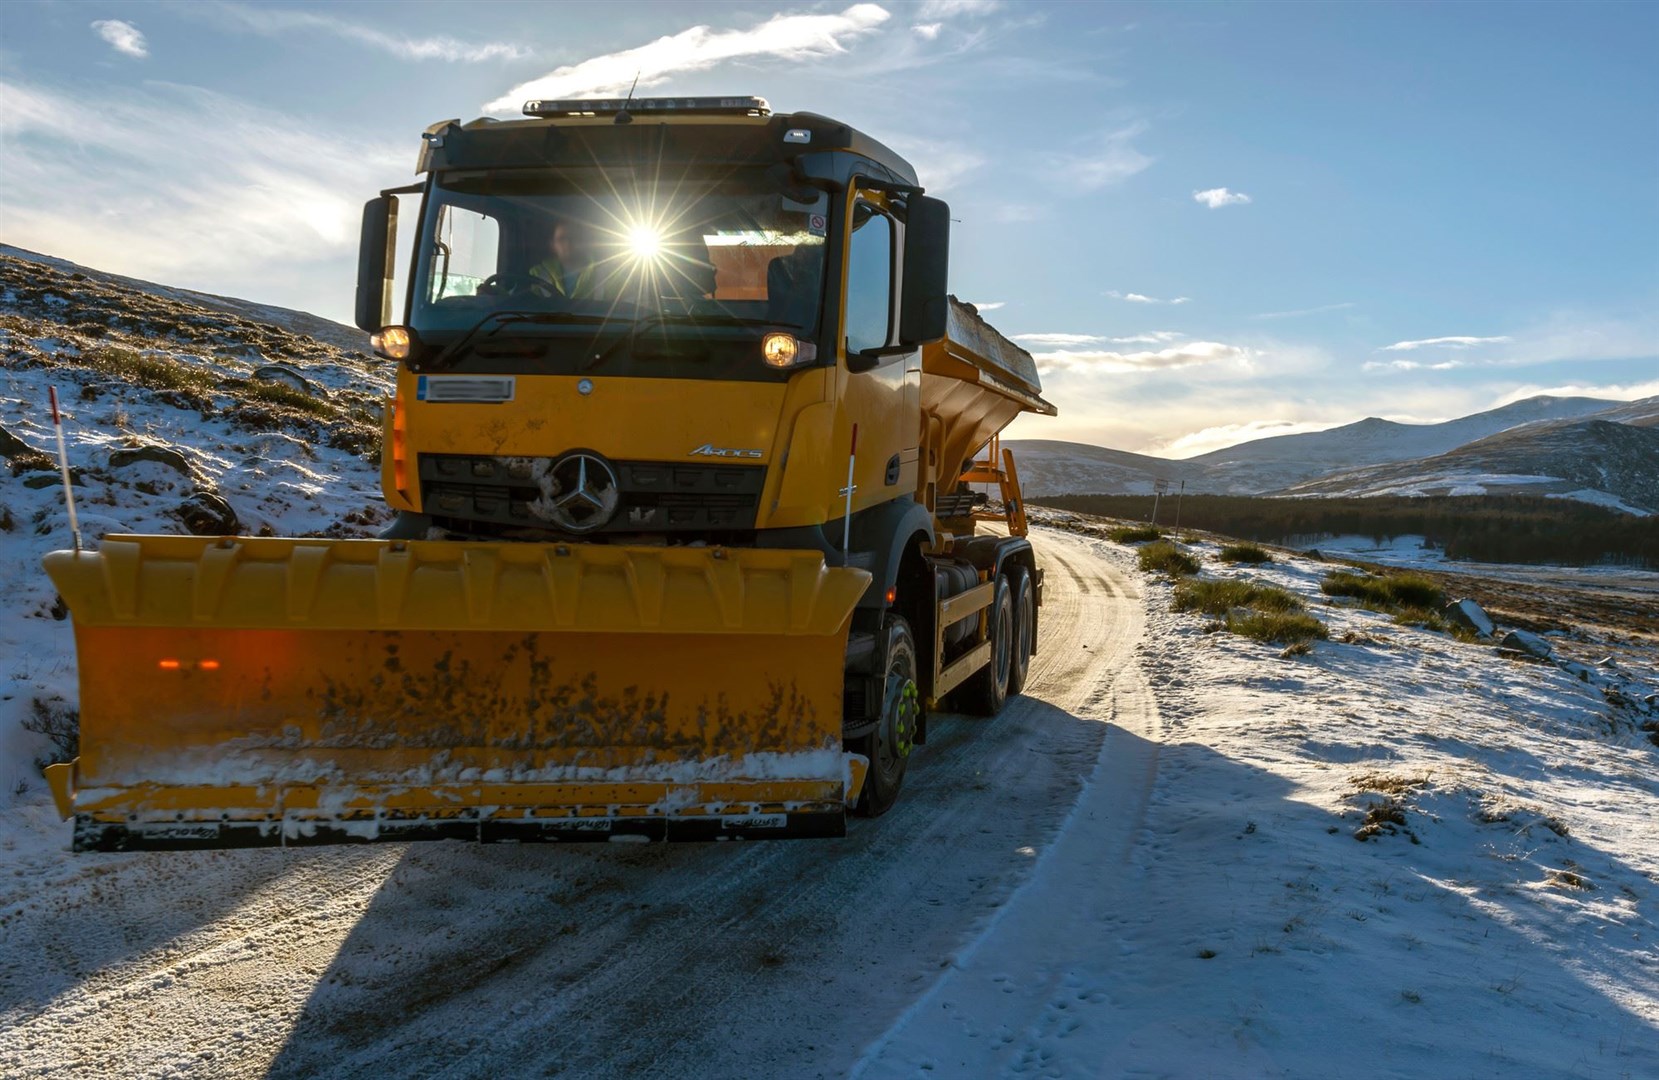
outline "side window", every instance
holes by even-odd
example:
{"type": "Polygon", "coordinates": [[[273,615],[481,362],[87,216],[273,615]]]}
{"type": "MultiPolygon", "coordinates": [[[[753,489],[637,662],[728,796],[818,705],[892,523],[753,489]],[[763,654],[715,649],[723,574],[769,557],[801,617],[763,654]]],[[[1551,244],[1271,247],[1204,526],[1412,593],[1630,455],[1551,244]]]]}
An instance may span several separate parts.
{"type": "Polygon", "coordinates": [[[456,296],[473,296],[482,282],[498,271],[500,252],[500,229],[497,219],[459,206],[450,205],[442,208],[430,258],[429,303],[456,296]]]}
{"type": "Polygon", "coordinates": [[[888,344],[892,306],[893,250],[894,233],[891,219],[869,204],[857,203],[854,209],[853,226],[848,251],[847,295],[845,309],[846,331],[846,349],[849,355],[868,348],[878,348],[888,344]]]}

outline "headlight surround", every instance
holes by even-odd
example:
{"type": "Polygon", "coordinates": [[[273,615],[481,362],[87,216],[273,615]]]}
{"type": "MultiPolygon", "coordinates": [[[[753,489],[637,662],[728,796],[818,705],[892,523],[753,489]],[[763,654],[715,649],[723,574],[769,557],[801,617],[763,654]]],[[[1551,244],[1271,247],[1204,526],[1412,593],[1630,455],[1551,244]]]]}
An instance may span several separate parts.
{"type": "Polygon", "coordinates": [[[816,361],[817,351],[815,343],[798,339],[793,334],[781,332],[769,332],[762,338],[761,351],[763,360],[770,367],[781,370],[810,364],[816,361]]]}

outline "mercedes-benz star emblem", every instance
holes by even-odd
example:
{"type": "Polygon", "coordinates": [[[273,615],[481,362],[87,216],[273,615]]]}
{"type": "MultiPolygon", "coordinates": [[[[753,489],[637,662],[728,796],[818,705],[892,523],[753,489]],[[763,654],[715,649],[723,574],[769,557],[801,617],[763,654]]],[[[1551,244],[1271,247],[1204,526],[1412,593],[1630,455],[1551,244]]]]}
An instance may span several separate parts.
{"type": "Polygon", "coordinates": [[[581,378],[577,384],[578,393],[583,396],[590,395],[594,389],[594,385],[591,379],[585,378],[581,378]]]}
{"type": "Polygon", "coordinates": [[[616,474],[608,462],[594,453],[577,451],[569,453],[555,461],[542,482],[543,494],[531,504],[531,511],[570,533],[584,533],[600,529],[612,519],[619,505],[619,490],[616,474]]]}

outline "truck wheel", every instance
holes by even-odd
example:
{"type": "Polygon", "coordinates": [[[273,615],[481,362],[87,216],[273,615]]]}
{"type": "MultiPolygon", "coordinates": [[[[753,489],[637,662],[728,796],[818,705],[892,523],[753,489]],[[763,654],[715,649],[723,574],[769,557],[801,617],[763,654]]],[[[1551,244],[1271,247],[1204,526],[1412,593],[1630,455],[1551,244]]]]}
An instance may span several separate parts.
{"type": "Polygon", "coordinates": [[[902,617],[889,616],[884,626],[886,666],[886,689],[880,718],[874,731],[852,742],[849,749],[868,758],[870,764],[855,811],[859,816],[876,817],[886,812],[898,797],[921,720],[921,702],[917,678],[918,668],[915,642],[908,624],[902,617]]]}
{"type": "Polygon", "coordinates": [[[991,648],[991,661],[967,680],[962,686],[958,695],[962,711],[985,716],[993,716],[1001,710],[1008,696],[1014,640],[1014,612],[1012,592],[1006,576],[999,575],[996,580],[995,598],[988,610],[991,648]]]}
{"type": "Polygon", "coordinates": [[[1036,599],[1030,572],[1023,566],[1015,566],[1011,576],[1013,593],[1014,619],[1013,644],[1008,685],[1008,694],[1020,694],[1025,687],[1030,659],[1034,652],[1034,636],[1036,620],[1036,599]]]}

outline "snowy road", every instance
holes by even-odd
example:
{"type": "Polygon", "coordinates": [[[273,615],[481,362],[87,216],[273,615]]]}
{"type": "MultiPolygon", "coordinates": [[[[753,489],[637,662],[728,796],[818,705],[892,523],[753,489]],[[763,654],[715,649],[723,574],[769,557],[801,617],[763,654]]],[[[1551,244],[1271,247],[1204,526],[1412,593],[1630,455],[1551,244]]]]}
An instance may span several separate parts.
{"type": "Polygon", "coordinates": [[[13,881],[0,882],[0,1071],[8,1075],[419,1076],[842,1076],[935,989],[947,967],[1002,934],[1000,908],[1050,850],[1088,781],[1109,786],[1123,850],[1091,852],[1097,863],[1123,858],[1151,787],[1159,720],[1136,659],[1144,618],[1138,578],[1083,540],[1046,530],[1038,541],[1049,584],[1030,690],[994,721],[937,717],[896,810],[876,821],[855,821],[845,841],[667,847],[471,847],[455,844],[307,851],[70,857],[55,851],[17,861],[13,881]]]}

